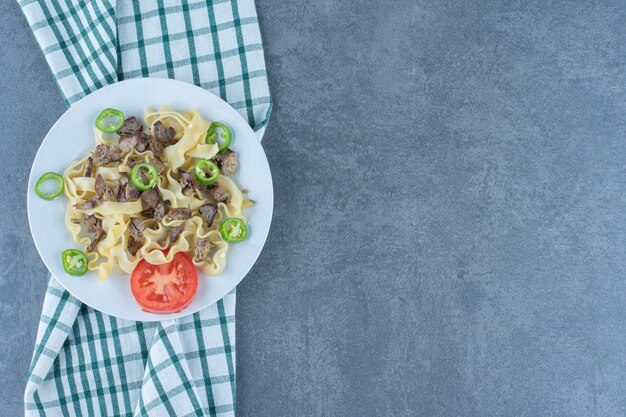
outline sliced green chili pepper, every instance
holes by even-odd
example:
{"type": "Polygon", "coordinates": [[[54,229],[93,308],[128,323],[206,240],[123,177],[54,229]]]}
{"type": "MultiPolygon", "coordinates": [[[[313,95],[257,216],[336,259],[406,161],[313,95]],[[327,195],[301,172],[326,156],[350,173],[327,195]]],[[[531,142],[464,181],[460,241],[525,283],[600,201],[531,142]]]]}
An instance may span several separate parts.
{"type": "Polygon", "coordinates": [[[158,173],[157,169],[154,164],[146,163],[140,163],[133,166],[131,170],[130,177],[131,182],[134,187],[141,191],[145,191],[153,188],[157,181],[158,177],[158,173]]]}
{"type": "Polygon", "coordinates": [[[220,170],[218,166],[214,162],[204,159],[199,159],[195,165],[195,173],[196,179],[204,185],[208,185],[216,182],[220,174],[220,170]]]}
{"type": "Polygon", "coordinates": [[[241,219],[237,218],[228,218],[220,224],[219,229],[221,235],[224,240],[228,242],[238,242],[242,241],[246,238],[247,232],[247,228],[245,224],[241,219]]]}
{"type": "Polygon", "coordinates": [[[35,191],[38,196],[46,200],[51,200],[55,198],[60,195],[63,191],[64,187],[64,181],[62,176],[56,173],[52,172],[47,172],[40,177],[35,186],[35,191]],[[53,180],[57,182],[57,188],[53,191],[49,193],[42,192],[40,188],[46,180],[53,180]]]}
{"type": "Polygon", "coordinates": [[[75,249],[68,249],[62,252],[62,260],[64,268],[67,273],[71,275],[78,276],[84,275],[86,273],[88,266],[88,261],[86,255],[82,251],[75,249]]]}
{"type": "Polygon", "coordinates": [[[227,126],[222,123],[218,122],[212,122],[207,132],[206,143],[211,144],[217,143],[219,147],[219,152],[223,152],[227,150],[231,143],[232,139],[232,135],[230,131],[227,126]],[[218,135],[216,132],[216,128],[221,128],[223,132],[218,135]],[[217,142],[218,136],[224,139],[222,143],[217,142]]]}
{"type": "Polygon", "coordinates": [[[107,133],[111,133],[115,132],[123,126],[124,120],[124,115],[122,111],[115,109],[109,108],[105,108],[100,114],[97,118],[95,122],[96,127],[101,131],[107,133]],[[106,126],[103,124],[104,119],[111,116],[117,117],[119,120],[116,124],[110,123],[106,126]]]}

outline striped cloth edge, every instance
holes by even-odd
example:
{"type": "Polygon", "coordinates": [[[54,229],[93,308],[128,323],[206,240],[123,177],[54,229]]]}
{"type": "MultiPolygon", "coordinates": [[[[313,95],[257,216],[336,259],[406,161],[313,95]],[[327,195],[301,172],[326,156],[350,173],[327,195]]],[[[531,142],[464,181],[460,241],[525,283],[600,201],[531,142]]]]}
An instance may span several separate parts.
{"type": "MultiPolygon", "coordinates": [[[[144,323],[118,319],[101,313],[79,302],[50,277],[25,394],[26,415],[101,416],[233,416],[235,412],[235,290],[207,309],[186,318],[156,323],[144,323]]],[[[254,0],[216,1],[170,0],[113,1],[103,0],[18,0],[68,106],[92,91],[119,80],[137,77],[161,77],[174,78],[196,84],[220,96],[241,113],[261,138],[270,115],[272,105],[254,0]]]]}

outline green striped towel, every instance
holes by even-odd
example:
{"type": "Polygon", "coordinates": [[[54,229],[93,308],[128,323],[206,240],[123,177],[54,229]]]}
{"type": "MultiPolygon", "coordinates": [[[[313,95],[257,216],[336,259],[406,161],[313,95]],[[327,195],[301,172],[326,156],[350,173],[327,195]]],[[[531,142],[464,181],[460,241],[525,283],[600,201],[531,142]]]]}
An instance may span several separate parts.
{"type": "MultiPolygon", "coordinates": [[[[187,318],[153,323],[122,320],[101,313],[81,303],[66,291],[51,276],[45,299],[25,395],[26,416],[233,416],[235,411],[235,290],[214,305],[187,318]]],[[[215,1],[173,0],[18,0],[68,105],[102,86],[132,77],[170,77],[196,84],[220,96],[237,109],[261,137],[271,111],[271,102],[259,29],[254,0],[215,1]]]]}

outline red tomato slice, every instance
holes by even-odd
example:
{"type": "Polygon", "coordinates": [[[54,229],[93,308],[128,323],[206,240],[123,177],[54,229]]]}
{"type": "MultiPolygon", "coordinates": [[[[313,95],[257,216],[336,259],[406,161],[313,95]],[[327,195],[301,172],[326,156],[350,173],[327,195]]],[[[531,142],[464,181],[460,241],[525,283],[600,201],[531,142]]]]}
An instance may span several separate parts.
{"type": "Polygon", "coordinates": [[[142,259],[134,270],[131,277],[131,292],[144,311],[163,314],[179,312],[190,304],[196,294],[198,283],[198,273],[190,258],[185,254],[181,252],[175,255],[170,263],[159,265],[153,265],[142,259]]]}

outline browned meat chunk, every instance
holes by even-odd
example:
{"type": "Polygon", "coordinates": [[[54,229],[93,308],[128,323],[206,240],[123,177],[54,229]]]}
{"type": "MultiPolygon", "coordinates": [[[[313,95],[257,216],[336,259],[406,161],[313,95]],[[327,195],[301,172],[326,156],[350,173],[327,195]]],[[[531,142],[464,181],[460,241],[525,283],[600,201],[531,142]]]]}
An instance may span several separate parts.
{"type": "Polygon", "coordinates": [[[88,231],[92,233],[95,233],[98,229],[102,227],[102,223],[100,219],[99,219],[93,214],[89,215],[84,216],[84,221],[88,231]]]}
{"type": "Polygon", "coordinates": [[[132,184],[128,184],[126,187],[126,194],[125,196],[127,201],[133,201],[140,197],[141,191],[135,188],[132,184]]]}
{"type": "Polygon", "coordinates": [[[164,165],[162,161],[157,157],[150,159],[150,164],[154,165],[156,167],[158,174],[161,174],[162,173],[164,169],[164,165]]]}
{"type": "Polygon", "coordinates": [[[221,202],[225,202],[229,200],[230,198],[230,194],[223,189],[222,187],[218,186],[212,186],[210,190],[212,196],[216,201],[221,202]]]}
{"type": "Polygon", "coordinates": [[[92,150],[92,157],[97,160],[102,164],[106,164],[119,161],[121,158],[121,156],[118,148],[114,146],[110,146],[105,144],[99,144],[93,152],[92,150]]]}
{"type": "Polygon", "coordinates": [[[166,129],[161,121],[156,121],[153,126],[153,132],[156,139],[158,141],[166,147],[174,143],[175,130],[171,127],[166,129]]]}
{"type": "Polygon", "coordinates": [[[129,184],[123,184],[123,181],[121,176],[120,179],[120,184],[118,188],[118,192],[117,199],[118,202],[127,202],[128,200],[126,197],[126,189],[128,185],[129,184]]]}
{"type": "Polygon", "coordinates": [[[194,176],[193,174],[184,170],[180,169],[178,170],[179,176],[179,180],[182,190],[182,195],[188,196],[193,194],[194,176]]]}
{"type": "Polygon", "coordinates": [[[129,229],[130,235],[136,238],[142,236],[143,232],[145,229],[145,225],[142,219],[137,217],[131,217],[130,220],[129,225],[129,229]]]}
{"type": "Polygon", "coordinates": [[[120,175],[120,180],[118,196],[117,200],[120,202],[133,201],[140,197],[141,192],[130,183],[129,174],[122,172],[120,175]]]}
{"type": "Polygon", "coordinates": [[[166,200],[158,203],[154,210],[154,218],[158,220],[156,221],[161,221],[164,217],[165,215],[168,211],[171,204],[170,200],[166,200]]]}
{"type": "Polygon", "coordinates": [[[89,244],[86,249],[87,252],[94,252],[99,242],[103,240],[106,236],[105,232],[102,229],[97,232],[96,233],[94,237],[89,244]]]}
{"type": "Polygon", "coordinates": [[[119,139],[119,141],[118,145],[122,153],[127,153],[134,149],[137,144],[139,140],[139,136],[136,134],[134,135],[128,136],[124,136],[119,139]]]}
{"type": "Polygon", "coordinates": [[[237,157],[237,153],[229,149],[224,152],[221,157],[219,163],[220,168],[223,175],[230,176],[235,172],[238,166],[237,157]]]}
{"type": "Polygon", "coordinates": [[[149,144],[148,137],[145,133],[141,132],[136,133],[131,135],[126,136],[122,136],[119,140],[119,146],[120,150],[124,153],[130,152],[133,148],[140,152],[145,151],[149,144]]]}
{"type": "Polygon", "coordinates": [[[169,244],[172,245],[176,243],[183,229],[183,224],[180,225],[175,227],[170,228],[168,232],[169,244]]]}
{"type": "Polygon", "coordinates": [[[115,188],[109,187],[103,178],[99,173],[96,177],[95,185],[95,189],[98,199],[105,201],[116,201],[118,193],[118,190],[115,188]]]}
{"type": "Polygon", "coordinates": [[[152,152],[156,158],[160,158],[161,149],[161,145],[153,136],[149,135],[147,135],[147,139],[149,147],[149,148],[152,152]]]}
{"type": "Polygon", "coordinates": [[[154,218],[155,214],[155,210],[153,208],[149,208],[142,211],[141,210],[141,215],[145,217],[146,218],[154,218]]]}
{"type": "Polygon", "coordinates": [[[191,218],[192,214],[191,210],[188,208],[183,208],[185,207],[181,208],[173,208],[169,209],[169,210],[163,219],[164,220],[172,221],[175,220],[186,220],[190,218],[191,218]]]}
{"type": "Polygon", "coordinates": [[[144,201],[152,208],[156,208],[158,203],[161,199],[161,194],[157,186],[149,190],[141,192],[140,198],[144,201]]]}
{"type": "Polygon", "coordinates": [[[108,190],[107,194],[105,194],[105,201],[110,201],[115,202],[117,201],[117,197],[119,194],[119,186],[115,185],[117,186],[110,186],[108,190]]]}
{"type": "Polygon", "coordinates": [[[91,177],[93,168],[93,159],[92,157],[88,157],[84,172],[83,176],[86,177],[91,177]]]}
{"type": "Polygon", "coordinates": [[[194,259],[197,263],[208,259],[209,254],[211,249],[214,245],[209,239],[205,238],[201,238],[197,240],[195,249],[194,250],[194,259]]]}
{"type": "Polygon", "coordinates": [[[88,231],[91,233],[95,233],[95,235],[86,249],[89,252],[93,252],[96,248],[97,244],[106,236],[106,232],[104,230],[102,226],[102,221],[93,215],[87,215],[84,220],[88,231]]]}
{"type": "Polygon", "coordinates": [[[141,133],[136,133],[136,134],[125,136],[120,137],[118,144],[119,149],[124,153],[128,153],[129,152],[136,147],[137,143],[140,141],[140,137],[141,133]]]}
{"type": "Polygon", "coordinates": [[[145,152],[149,145],[148,139],[148,135],[141,133],[141,134],[137,143],[134,148],[139,152],[145,152]]]}
{"type": "Polygon", "coordinates": [[[129,230],[129,238],[127,247],[132,256],[136,255],[139,250],[143,245],[145,243],[145,239],[143,235],[143,231],[145,230],[145,225],[142,219],[135,217],[131,217],[128,228],[129,230]]]}
{"type": "MultiPolygon", "coordinates": [[[[193,188],[199,191],[203,191],[210,194],[212,185],[207,185],[200,183],[197,179],[192,170],[192,172],[188,172],[185,176],[185,181],[189,181],[189,178],[193,188]]],[[[179,169],[179,174],[183,171],[179,169]]],[[[183,185],[181,181],[181,186],[183,185]]],[[[189,193],[191,194],[193,190],[189,193]]]]}
{"type": "Polygon", "coordinates": [[[143,127],[141,123],[133,116],[124,120],[122,127],[117,131],[118,135],[123,136],[132,135],[138,132],[142,131],[143,127]]]}
{"type": "Polygon", "coordinates": [[[97,199],[91,199],[79,204],[74,204],[73,207],[78,210],[91,210],[101,203],[101,201],[97,199]]]}
{"type": "Polygon", "coordinates": [[[96,195],[101,199],[107,190],[107,185],[103,178],[99,173],[96,177],[95,184],[95,189],[96,195]]]}
{"type": "Polygon", "coordinates": [[[135,256],[139,250],[140,250],[144,243],[144,239],[143,236],[139,239],[137,239],[131,236],[128,241],[127,248],[129,252],[132,256],[135,256]]]}
{"type": "Polygon", "coordinates": [[[211,227],[211,226],[218,211],[218,206],[214,204],[206,204],[198,208],[201,214],[201,215],[207,226],[207,227],[211,227]]]}
{"type": "Polygon", "coordinates": [[[101,228],[96,231],[96,233],[94,237],[86,249],[87,252],[93,252],[96,248],[98,243],[103,240],[106,236],[106,231],[105,233],[104,229],[101,228]]]}

